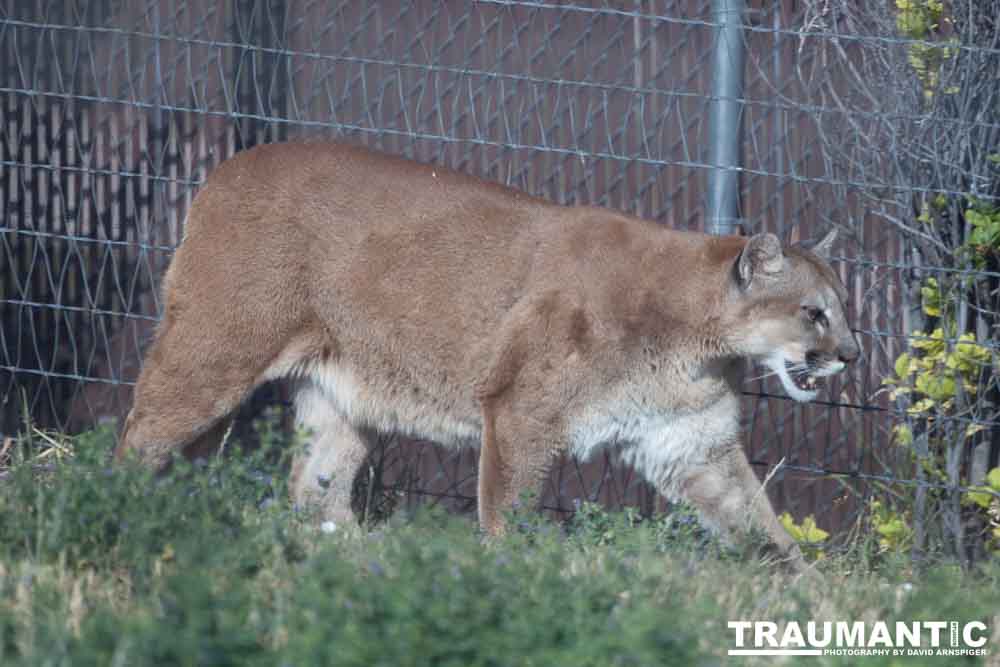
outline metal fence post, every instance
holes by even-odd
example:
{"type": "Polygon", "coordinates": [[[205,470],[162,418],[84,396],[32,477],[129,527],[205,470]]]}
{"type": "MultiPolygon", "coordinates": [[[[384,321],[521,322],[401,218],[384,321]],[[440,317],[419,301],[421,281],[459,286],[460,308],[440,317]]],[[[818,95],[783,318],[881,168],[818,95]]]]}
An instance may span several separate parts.
{"type": "Polygon", "coordinates": [[[712,21],[717,24],[713,61],[713,77],[710,122],[710,161],[708,215],[706,229],[709,233],[723,235],[740,233],[742,225],[739,215],[739,169],[741,165],[741,156],[744,59],[743,18],[745,11],[745,0],[712,0],[712,21]]]}

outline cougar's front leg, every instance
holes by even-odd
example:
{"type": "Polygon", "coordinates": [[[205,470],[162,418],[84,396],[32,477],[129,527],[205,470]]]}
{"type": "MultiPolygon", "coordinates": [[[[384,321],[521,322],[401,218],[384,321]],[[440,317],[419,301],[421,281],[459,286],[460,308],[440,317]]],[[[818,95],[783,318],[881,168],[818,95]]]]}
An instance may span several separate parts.
{"type": "Polygon", "coordinates": [[[796,570],[802,569],[805,563],[797,544],[780,524],[763,487],[749,464],[741,446],[736,442],[714,450],[705,462],[688,466],[678,471],[673,493],[693,504],[707,524],[729,534],[744,534],[752,529],[759,530],[772,542],[789,566],[796,570]]]}
{"type": "Polygon", "coordinates": [[[502,535],[506,528],[504,513],[514,507],[525,493],[537,495],[555,457],[562,449],[563,438],[556,419],[541,417],[536,406],[529,407],[524,403],[503,398],[482,400],[483,420],[483,433],[480,454],[478,488],[478,505],[480,526],[489,537],[502,535]],[[524,407],[523,411],[518,409],[518,402],[524,407]]]}
{"type": "Polygon", "coordinates": [[[483,426],[479,467],[478,507],[481,528],[489,535],[497,536],[505,531],[504,512],[512,507],[525,492],[537,492],[555,457],[569,446],[564,419],[581,378],[576,375],[585,354],[586,316],[582,310],[571,305],[572,299],[562,299],[550,291],[518,303],[512,310],[487,348],[484,375],[476,382],[475,393],[481,408],[483,426]]]}

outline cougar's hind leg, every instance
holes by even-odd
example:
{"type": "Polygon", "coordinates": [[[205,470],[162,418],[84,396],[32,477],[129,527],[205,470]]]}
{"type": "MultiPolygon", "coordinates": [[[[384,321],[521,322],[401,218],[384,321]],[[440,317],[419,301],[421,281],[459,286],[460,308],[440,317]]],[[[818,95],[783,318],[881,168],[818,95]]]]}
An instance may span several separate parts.
{"type": "Polygon", "coordinates": [[[243,185],[223,182],[207,185],[198,193],[189,211],[184,240],[174,255],[163,282],[166,304],[163,322],[148,354],[136,388],[133,408],[128,418],[115,456],[119,458],[131,453],[158,470],[168,463],[172,454],[188,446],[235,410],[254,387],[264,381],[281,377],[308,352],[306,281],[295,278],[303,260],[294,252],[302,243],[293,224],[281,227],[281,242],[268,242],[266,224],[272,212],[265,203],[240,205],[243,185]]]}
{"type": "Polygon", "coordinates": [[[157,470],[163,469],[169,462],[173,453],[181,451],[212,431],[218,423],[234,411],[257,383],[262,365],[257,359],[250,358],[240,345],[225,344],[225,339],[211,336],[205,329],[212,326],[211,321],[190,319],[185,322],[167,320],[145,361],[135,392],[133,407],[126,421],[116,452],[116,459],[120,460],[130,453],[136,455],[141,462],[157,470]]]}
{"type": "Polygon", "coordinates": [[[293,458],[290,486],[293,501],[299,505],[317,510],[320,519],[346,525],[354,521],[351,503],[353,483],[369,452],[372,444],[370,435],[350,424],[324,392],[311,382],[306,382],[298,390],[295,398],[297,423],[307,432],[307,440],[293,458]]]}

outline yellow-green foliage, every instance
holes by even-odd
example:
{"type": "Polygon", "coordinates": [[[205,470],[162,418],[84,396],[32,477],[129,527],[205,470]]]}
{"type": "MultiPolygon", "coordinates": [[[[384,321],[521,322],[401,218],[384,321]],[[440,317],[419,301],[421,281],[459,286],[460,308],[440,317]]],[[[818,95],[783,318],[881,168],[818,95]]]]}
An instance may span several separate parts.
{"type": "Polygon", "coordinates": [[[929,315],[935,317],[940,317],[942,313],[942,301],[940,287],[936,278],[930,277],[921,289],[922,307],[924,312],[929,315]]]}
{"type": "Polygon", "coordinates": [[[965,219],[971,227],[969,235],[961,250],[971,257],[973,264],[980,269],[986,268],[986,262],[990,257],[1000,254],[1000,208],[980,202],[973,202],[965,212],[965,219]]]}
{"type": "Polygon", "coordinates": [[[992,548],[1000,550],[1000,494],[1000,467],[993,469],[987,474],[984,485],[973,487],[975,490],[968,491],[963,498],[964,502],[978,507],[984,514],[988,523],[989,537],[992,548]]]}
{"type": "Polygon", "coordinates": [[[806,516],[801,524],[797,524],[792,516],[786,510],[779,518],[780,522],[792,538],[798,542],[805,556],[813,560],[823,559],[824,551],[817,546],[828,539],[829,533],[819,528],[816,523],[813,515],[806,516]]]}
{"type": "MultiPolygon", "coordinates": [[[[921,288],[922,309],[925,314],[942,323],[929,334],[919,334],[910,338],[910,350],[897,358],[894,365],[895,375],[885,380],[885,384],[893,387],[890,397],[894,399],[903,394],[914,394],[910,415],[929,417],[934,410],[951,410],[959,384],[968,396],[977,394],[980,373],[992,363],[991,350],[979,342],[974,333],[964,333],[956,337],[955,314],[948,293],[968,289],[968,279],[950,278],[942,282],[930,276],[921,288]]],[[[957,258],[970,258],[975,266],[982,268],[990,257],[1000,253],[1000,208],[971,199],[963,215],[971,228],[968,237],[955,253],[957,258]]],[[[933,218],[947,207],[945,198],[940,194],[929,204],[923,204],[921,217],[926,224],[933,224],[933,218]]],[[[910,444],[912,436],[908,429],[896,428],[898,444],[910,444]]],[[[971,433],[981,429],[970,427],[971,433]]]]}
{"type": "MultiPolygon", "coordinates": [[[[915,40],[922,40],[908,45],[908,62],[917,75],[922,85],[925,101],[931,102],[940,82],[940,73],[943,63],[954,56],[955,50],[953,46],[941,46],[925,43],[924,40],[931,40],[939,35],[943,24],[949,20],[944,14],[944,6],[940,0],[896,0],[897,15],[896,20],[897,28],[901,34],[915,40]]],[[[949,86],[944,92],[949,93],[958,92],[949,86]]]]}
{"type": "MultiPolygon", "coordinates": [[[[959,385],[968,397],[976,397],[981,372],[992,363],[991,350],[980,344],[972,333],[946,336],[955,342],[949,346],[943,327],[938,327],[929,334],[911,338],[911,349],[897,358],[894,365],[895,376],[883,381],[892,388],[890,395],[894,399],[906,393],[913,398],[907,412],[911,421],[922,425],[923,430],[930,430],[933,422],[938,416],[954,414],[959,385]]],[[[879,535],[879,546],[886,551],[894,551],[908,546],[912,534],[907,518],[874,501],[870,506],[872,526],[879,535]]],[[[992,547],[1000,547],[1000,501],[988,493],[966,494],[967,506],[980,508],[991,527],[992,547]]],[[[944,473],[942,455],[943,443],[932,437],[929,449],[919,462],[928,476],[947,483],[948,477],[944,473]]],[[[937,282],[932,280],[922,289],[924,310],[929,315],[949,320],[937,282]]],[[[899,446],[910,447],[914,439],[910,424],[900,423],[893,427],[894,442],[899,446]]],[[[967,439],[983,429],[982,425],[972,423],[966,427],[964,434],[967,439]]],[[[1000,468],[991,473],[1000,490],[1000,468]]]]}
{"type": "MultiPolygon", "coordinates": [[[[916,416],[931,416],[931,412],[936,409],[946,411],[953,407],[959,380],[966,394],[975,394],[978,389],[979,373],[991,363],[991,354],[988,348],[978,343],[975,334],[967,333],[959,335],[949,350],[943,327],[938,327],[928,335],[915,336],[910,340],[911,352],[902,353],[894,363],[895,376],[884,380],[885,384],[893,386],[889,397],[894,399],[903,394],[913,394],[915,400],[908,410],[909,414],[916,416]]],[[[941,313],[936,300],[929,305],[925,298],[925,310],[928,314],[941,313]]],[[[908,444],[913,438],[908,438],[903,444],[908,444]]]]}
{"type": "MultiPolygon", "coordinates": [[[[929,333],[919,333],[911,337],[908,350],[895,359],[893,375],[882,382],[890,388],[890,397],[894,400],[902,396],[910,397],[906,420],[893,426],[893,441],[900,447],[910,447],[914,441],[913,426],[930,435],[918,463],[929,477],[943,483],[953,482],[944,471],[945,450],[956,442],[945,442],[941,431],[934,428],[936,419],[966,414],[963,410],[979,399],[980,382],[985,371],[989,371],[994,359],[991,349],[970,332],[958,334],[955,295],[974,289],[975,278],[947,274],[939,278],[928,278],[920,289],[923,312],[938,325],[929,333]]],[[[963,212],[964,220],[969,223],[969,232],[964,242],[956,249],[955,259],[984,269],[992,258],[1000,255],[1000,208],[970,198],[963,212]]],[[[905,517],[878,505],[871,507],[873,525],[880,536],[880,545],[887,550],[899,547],[908,541],[910,533],[905,517]]],[[[965,494],[965,505],[980,513],[989,529],[988,545],[1000,550],[1000,500],[984,490],[965,494]]],[[[948,208],[947,198],[940,195],[921,205],[920,222],[932,226],[943,219],[948,208]]],[[[961,434],[970,438],[985,428],[980,424],[970,423],[961,434]]],[[[916,11],[916,5],[905,3],[907,10],[916,11]]],[[[991,479],[1000,484],[1000,471],[991,479]]]]}
{"type": "Polygon", "coordinates": [[[910,546],[912,538],[912,531],[909,524],[909,518],[904,514],[894,510],[878,500],[872,500],[869,504],[869,517],[873,528],[878,537],[878,543],[881,550],[893,552],[902,550],[910,546]]]}
{"type": "MultiPolygon", "coordinates": [[[[922,310],[931,320],[931,333],[921,332],[911,338],[908,350],[896,359],[892,376],[884,380],[893,400],[907,396],[907,415],[892,427],[893,441],[900,447],[912,447],[916,431],[924,436],[916,463],[931,479],[947,484],[966,483],[946,474],[945,459],[949,453],[985,428],[973,422],[962,431],[938,428],[943,418],[977,415],[975,407],[983,401],[979,384],[995,359],[986,341],[958,326],[958,306],[966,295],[981,292],[977,277],[955,273],[927,279],[921,287],[922,310]]],[[[929,108],[939,93],[954,94],[959,88],[941,79],[944,66],[957,55],[954,25],[948,15],[958,10],[940,0],[894,0],[897,32],[907,39],[907,62],[916,75],[925,105],[929,108]]],[[[963,238],[962,242],[951,246],[956,267],[982,269],[993,268],[1000,257],[1000,207],[968,196],[964,206],[943,194],[921,198],[916,222],[935,235],[941,231],[943,238],[963,238]]],[[[870,517],[885,550],[908,542],[910,532],[905,514],[896,513],[881,505],[873,504],[870,517]]],[[[965,495],[966,506],[988,523],[993,546],[1000,547],[1000,502],[983,487],[965,495]]],[[[1000,156],[993,146],[986,146],[989,162],[1000,163],[1000,156]]],[[[933,491],[929,496],[936,503],[933,491]]]]}
{"type": "Polygon", "coordinates": [[[897,13],[897,26],[900,32],[915,39],[924,38],[931,30],[936,30],[943,13],[943,3],[938,0],[896,0],[897,13]]]}

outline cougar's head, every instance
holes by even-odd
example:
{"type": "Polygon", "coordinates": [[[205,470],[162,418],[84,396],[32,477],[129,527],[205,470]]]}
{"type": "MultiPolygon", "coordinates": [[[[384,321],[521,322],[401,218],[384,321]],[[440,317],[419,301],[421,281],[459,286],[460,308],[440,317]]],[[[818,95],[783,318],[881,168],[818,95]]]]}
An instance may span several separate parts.
{"type": "Polygon", "coordinates": [[[835,230],[809,249],[797,246],[783,247],[776,236],[766,233],[751,237],[733,265],[733,312],[738,313],[738,321],[733,323],[733,345],[743,354],[763,364],[779,378],[787,395],[798,401],[812,400],[818,395],[823,379],[843,371],[847,364],[859,356],[859,347],[845,317],[847,290],[826,260],[836,235],[835,230]]]}

